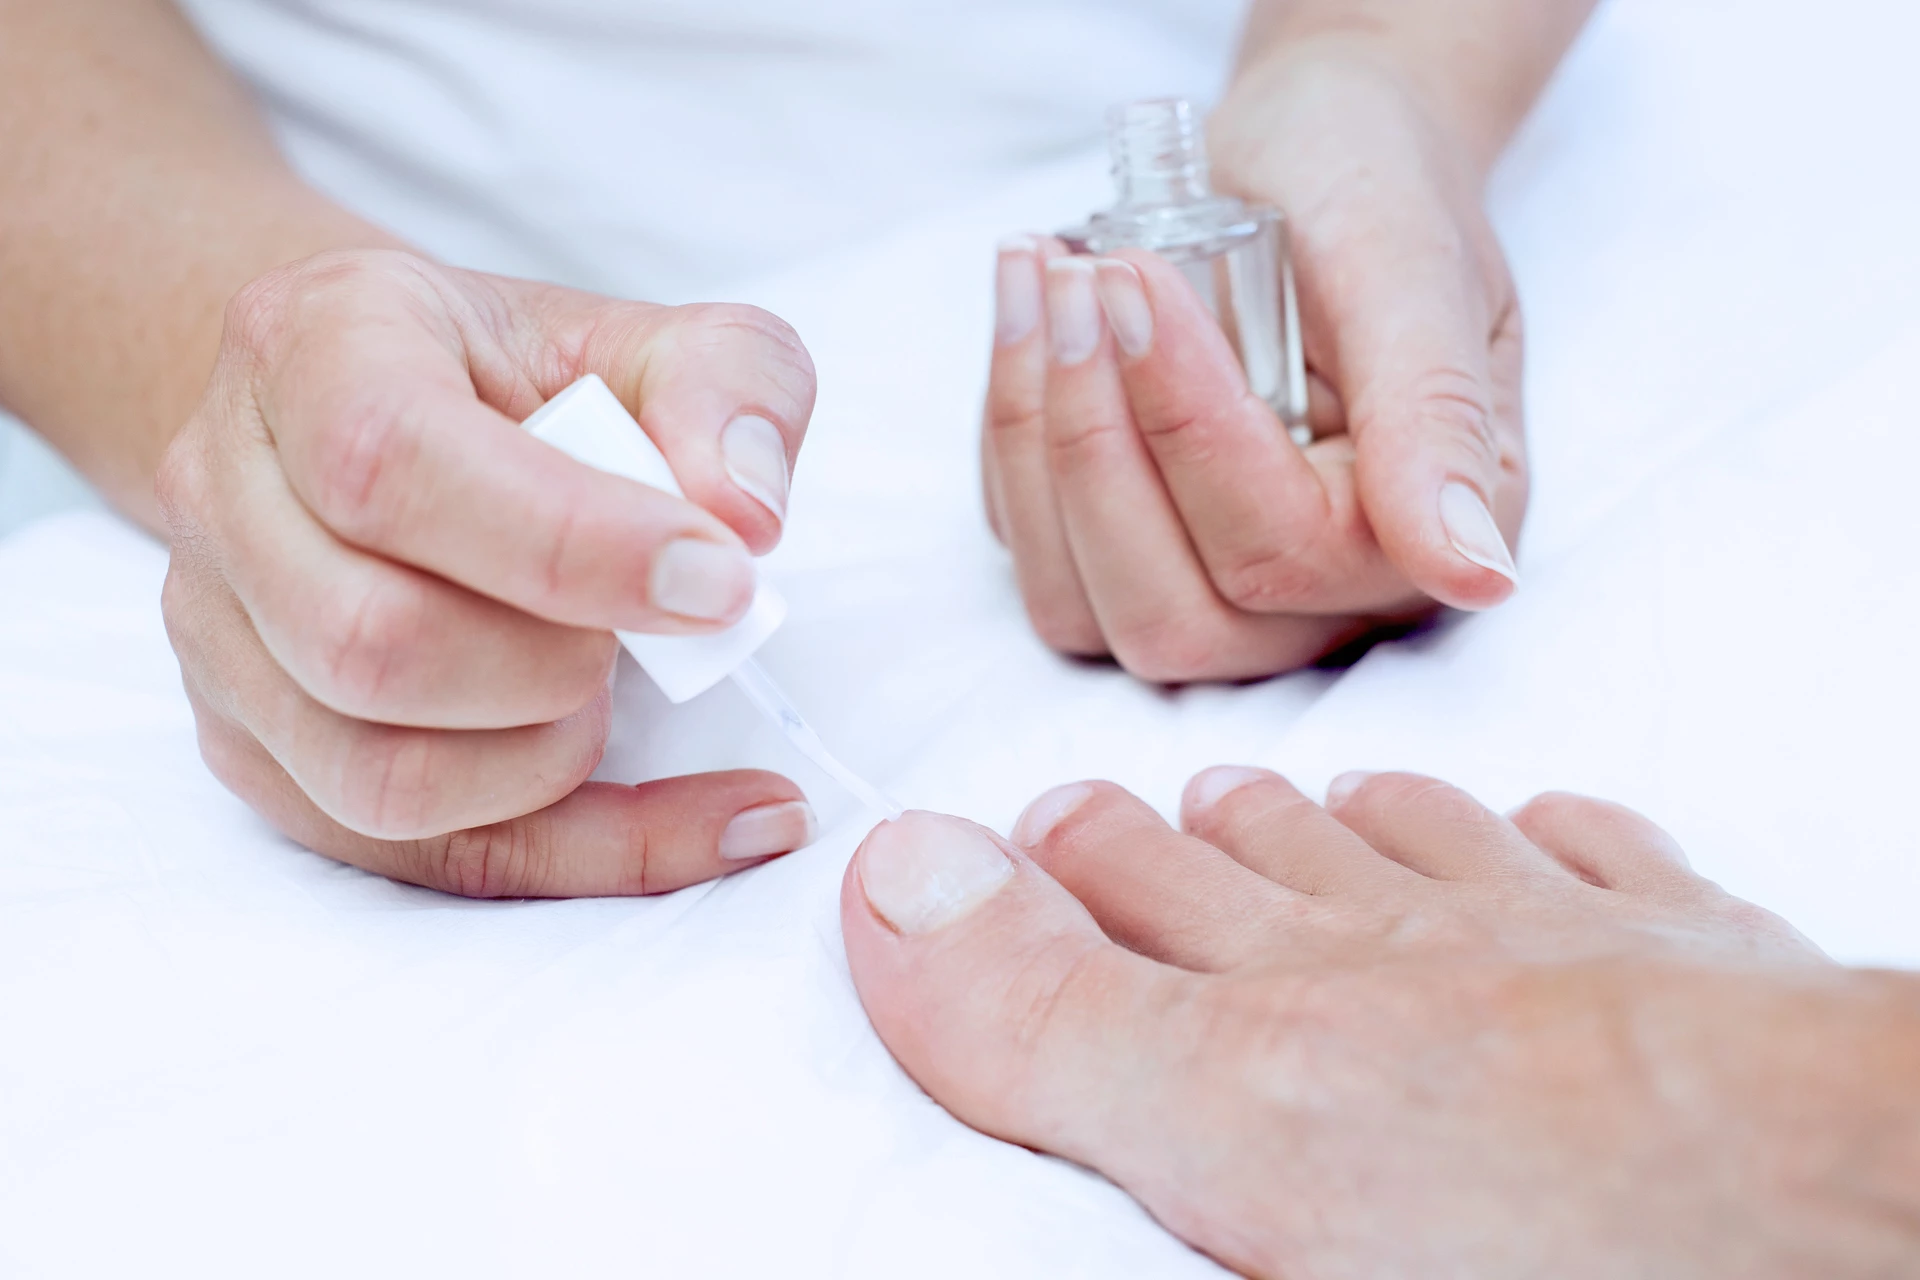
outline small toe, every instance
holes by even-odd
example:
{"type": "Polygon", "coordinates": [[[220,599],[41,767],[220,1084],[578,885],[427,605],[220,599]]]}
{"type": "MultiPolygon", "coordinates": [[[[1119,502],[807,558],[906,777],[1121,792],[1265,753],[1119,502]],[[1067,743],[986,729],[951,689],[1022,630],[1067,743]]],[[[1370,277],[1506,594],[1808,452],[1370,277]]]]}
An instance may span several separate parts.
{"type": "Polygon", "coordinates": [[[1407,877],[1407,870],[1386,858],[1276,772],[1240,766],[1219,766],[1196,775],[1189,783],[1183,802],[1183,828],[1212,844],[1261,877],[1304,894],[1320,896],[1383,886],[1407,877]]]}
{"type": "Polygon", "coordinates": [[[1385,857],[1432,879],[1454,881],[1493,881],[1567,877],[1569,872],[1520,833],[1514,825],[1456,787],[1421,775],[1386,773],[1370,775],[1354,785],[1335,788],[1328,801],[1333,817],[1385,857]]]}
{"type": "Polygon", "coordinates": [[[1632,810],[1614,803],[1563,792],[1549,792],[1535,797],[1510,815],[1512,823],[1530,841],[1578,877],[1600,887],[1631,893],[1671,892],[1705,888],[1708,883],[1694,874],[1681,847],[1659,826],[1632,810]]]}

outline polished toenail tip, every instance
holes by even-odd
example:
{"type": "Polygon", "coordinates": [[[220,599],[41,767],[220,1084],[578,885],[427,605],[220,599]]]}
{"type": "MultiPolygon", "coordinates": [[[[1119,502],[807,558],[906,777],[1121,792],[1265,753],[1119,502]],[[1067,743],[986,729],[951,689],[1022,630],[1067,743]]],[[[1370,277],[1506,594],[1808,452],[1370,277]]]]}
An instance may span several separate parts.
{"type": "Polygon", "coordinates": [[[1338,776],[1330,783],[1327,790],[1325,807],[1332,808],[1343,804],[1370,778],[1377,775],[1371,771],[1349,771],[1338,776]]]}
{"type": "Polygon", "coordinates": [[[899,819],[879,825],[866,837],[857,856],[861,887],[872,909],[899,933],[909,935],[928,933],[962,918],[992,897],[1014,876],[1014,865],[990,834],[962,820],[911,811],[899,819]]]}
{"type": "Polygon", "coordinates": [[[1060,824],[1080,807],[1092,794],[1092,787],[1085,783],[1073,783],[1054,788],[1035,799],[1022,814],[1013,827],[1011,837],[1014,843],[1025,849],[1032,849],[1040,845],[1060,824]]]}
{"type": "Polygon", "coordinates": [[[1187,786],[1183,799],[1183,811],[1192,814],[1202,813],[1217,806],[1229,795],[1246,787],[1274,777],[1270,771],[1248,766],[1224,765],[1209,768],[1194,776],[1187,786]]]}

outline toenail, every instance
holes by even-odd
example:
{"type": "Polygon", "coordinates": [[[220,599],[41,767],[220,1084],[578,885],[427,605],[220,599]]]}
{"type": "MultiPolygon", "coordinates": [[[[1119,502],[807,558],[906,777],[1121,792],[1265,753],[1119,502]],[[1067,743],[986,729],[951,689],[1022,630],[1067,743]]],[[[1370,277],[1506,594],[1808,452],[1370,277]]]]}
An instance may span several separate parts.
{"type": "Polygon", "coordinates": [[[1213,767],[1203,771],[1189,781],[1184,799],[1184,808],[1190,812],[1202,812],[1215,807],[1228,795],[1254,783],[1273,777],[1269,771],[1251,767],[1226,765],[1213,767]]]}
{"type": "Polygon", "coordinates": [[[1329,785],[1326,797],[1326,808],[1332,808],[1344,804],[1362,784],[1376,774],[1370,771],[1350,771],[1335,778],[1329,785]]]}
{"type": "Polygon", "coordinates": [[[1035,799],[1022,814],[1014,826],[1011,839],[1023,849],[1033,849],[1043,842],[1047,836],[1090,797],[1093,789],[1087,783],[1073,783],[1054,788],[1035,799]]]}
{"type": "Polygon", "coordinates": [[[871,908],[898,931],[907,935],[931,932],[966,915],[996,893],[1014,874],[1013,864],[988,833],[963,821],[914,811],[874,829],[858,851],[860,882],[871,908]]]}

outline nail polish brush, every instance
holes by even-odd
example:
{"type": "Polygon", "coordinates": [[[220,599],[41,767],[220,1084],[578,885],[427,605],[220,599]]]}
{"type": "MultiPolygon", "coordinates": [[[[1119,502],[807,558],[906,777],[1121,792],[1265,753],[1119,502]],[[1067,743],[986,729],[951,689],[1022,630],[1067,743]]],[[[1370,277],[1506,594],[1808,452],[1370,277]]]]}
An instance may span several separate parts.
{"type": "MultiPolygon", "coordinates": [[[[618,639],[673,704],[685,703],[728,678],[806,756],[864,805],[891,818],[899,818],[903,808],[836,758],[753,655],[785,620],[788,606],[762,575],[745,617],[723,631],[700,635],[668,636],[616,631],[618,639]]],[[[681,497],[685,497],[665,457],[599,376],[589,373],[547,402],[522,424],[530,434],[587,465],[681,497]]]]}

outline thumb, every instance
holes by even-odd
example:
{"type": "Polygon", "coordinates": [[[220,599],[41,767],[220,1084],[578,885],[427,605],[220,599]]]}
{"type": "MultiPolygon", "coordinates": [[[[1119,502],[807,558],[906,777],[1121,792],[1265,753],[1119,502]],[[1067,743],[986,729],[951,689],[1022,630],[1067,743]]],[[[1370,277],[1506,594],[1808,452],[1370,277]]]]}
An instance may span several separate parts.
{"type": "Polygon", "coordinates": [[[593,299],[591,337],[582,349],[580,373],[599,372],[666,456],[688,498],[729,525],[757,555],[777,544],[785,521],[791,475],[815,401],[816,377],[809,353],[793,329],[771,313],[745,305],[705,304],[674,307],[639,307],[593,299]]]}
{"type": "Polygon", "coordinates": [[[1506,600],[1518,582],[1511,549],[1526,507],[1526,466],[1519,405],[1520,337],[1518,310],[1503,277],[1500,300],[1490,305],[1487,289],[1471,276],[1466,247],[1426,237],[1417,254],[1372,256],[1357,277],[1345,281],[1332,318],[1341,395],[1346,402],[1357,456],[1355,476],[1361,502],[1383,549],[1405,576],[1425,594],[1455,608],[1484,609],[1506,600]]]}

